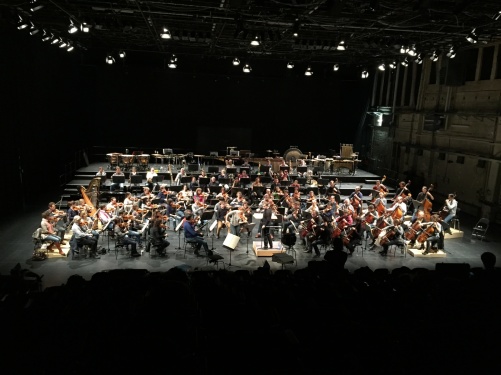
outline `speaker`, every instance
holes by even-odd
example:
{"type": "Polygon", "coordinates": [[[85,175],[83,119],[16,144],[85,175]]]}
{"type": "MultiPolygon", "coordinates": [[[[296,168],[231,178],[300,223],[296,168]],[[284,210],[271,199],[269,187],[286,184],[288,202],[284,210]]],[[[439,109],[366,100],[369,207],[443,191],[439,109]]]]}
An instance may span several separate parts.
{"type": "Polygon", "coordinates": [[[234,250],[237,246],[239,242],[240,238],[241,237],[231,234],[233,233],[228,233],[223,243],[223,247],[225,247],[231,250],[234,250]]]}

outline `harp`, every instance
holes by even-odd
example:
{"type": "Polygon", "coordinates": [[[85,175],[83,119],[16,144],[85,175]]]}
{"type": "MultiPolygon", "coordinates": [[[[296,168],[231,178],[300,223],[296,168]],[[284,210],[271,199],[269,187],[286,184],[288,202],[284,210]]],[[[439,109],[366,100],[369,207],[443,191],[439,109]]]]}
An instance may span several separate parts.
{"type": "Polygon", "coordinates": [[[82,186],[80,188],[80,192],[86,204],[90,209],[89,216],[93,217],[97,212],[99,189],[101,181],[101,177],[94,177],[89,183],[88,187],[86,188],[82,186]]]}

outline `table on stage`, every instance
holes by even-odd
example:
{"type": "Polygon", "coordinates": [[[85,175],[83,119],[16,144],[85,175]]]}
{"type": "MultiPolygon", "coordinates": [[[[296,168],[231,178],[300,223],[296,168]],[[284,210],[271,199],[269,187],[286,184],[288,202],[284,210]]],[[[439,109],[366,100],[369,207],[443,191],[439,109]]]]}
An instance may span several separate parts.
{"type": "Polygon", "coordinates": [[[334,171],[339,170],[342,168],[344,168],[348,169],[351,173],[351,174],[355,174],[357,166],[357,164],[362,161],[360,160],[340,159],[334,159],[332,162],[334,166],[334,171]]]}

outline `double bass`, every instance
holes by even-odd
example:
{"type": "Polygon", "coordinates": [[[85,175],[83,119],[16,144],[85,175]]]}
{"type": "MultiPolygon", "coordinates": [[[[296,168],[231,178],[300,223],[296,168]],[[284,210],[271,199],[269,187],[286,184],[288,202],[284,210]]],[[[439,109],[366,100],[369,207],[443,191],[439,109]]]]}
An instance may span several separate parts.
{"type": "MultiPolygon", "coordinates": [[[[427,195],[424,199],[423,204],[424,217],[425,221],[430,221],[431,217],[431,213],[433,204],[431,200],[428,199],[428,197],[427,195]]],[[[427,192],[429,192],[433,190],[434,186],[433,184],[430,184],[430,186],[427,192]]]]}

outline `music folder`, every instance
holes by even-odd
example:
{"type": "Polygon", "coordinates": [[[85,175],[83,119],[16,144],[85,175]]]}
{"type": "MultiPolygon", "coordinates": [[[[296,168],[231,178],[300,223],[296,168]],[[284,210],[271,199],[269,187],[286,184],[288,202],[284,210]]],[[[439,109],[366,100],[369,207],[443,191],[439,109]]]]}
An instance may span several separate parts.
{"type": "Polygon", "coordinates": [[[234,250],[237,246],[239,242],[240,238],[241,237],[231,234],[233,233],[228,233],[223,243],[223,247],[225,247],[231,250],[234,250]]]}
{"type": "Polygon", "coordinates": [[[123,183],[125,183],[125,175],[120,175],[118,176],[112,176],[112,182],[116,184],[123,183]]]}
{"type": "Polygon", "coordinates": [[[422,202],[418,201],[413,199],[412,201],[414,209],[416,209],[416,210],[420,208],[421,206],[422,208],[422,202]]]}

